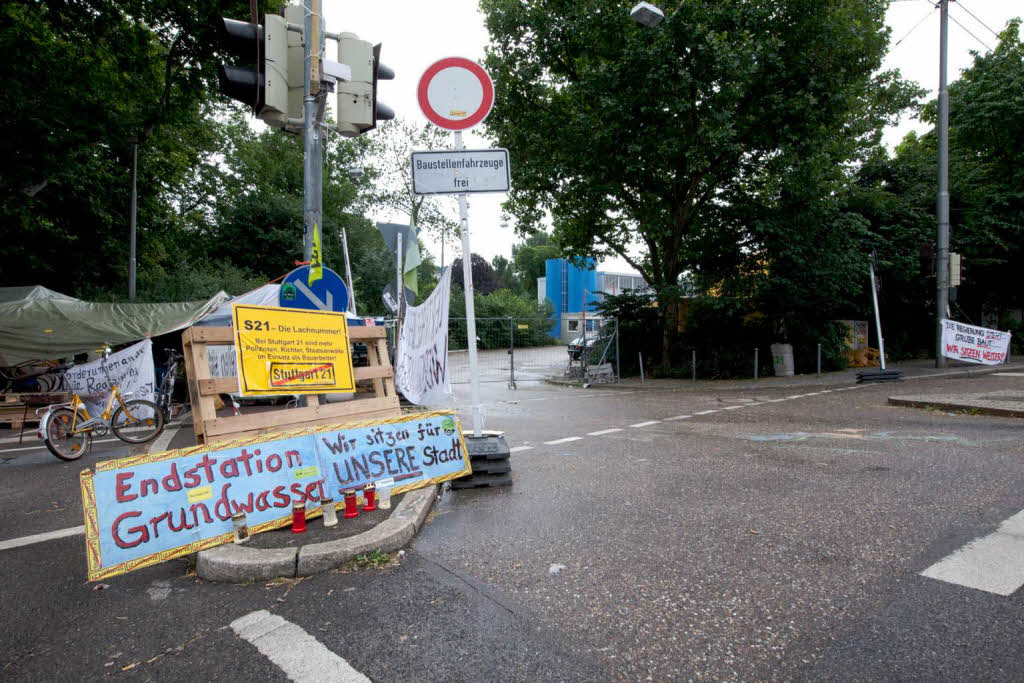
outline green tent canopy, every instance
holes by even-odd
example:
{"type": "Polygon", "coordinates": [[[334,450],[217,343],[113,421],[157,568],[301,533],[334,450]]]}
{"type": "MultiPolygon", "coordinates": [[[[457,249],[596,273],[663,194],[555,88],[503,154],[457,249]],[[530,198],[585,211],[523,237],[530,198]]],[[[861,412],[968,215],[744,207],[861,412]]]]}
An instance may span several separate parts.
{"type": "Polygon", "coordinates": [[[46,360],[71,357],[79,353],[95,351],[105,345],[117,345],[157,336],[187,327],[214,310],[230,297],[222,291],[208,300],[174,303],[99,303],[82,301],[39,286],[0,288],[0,366],[8,366],[31,360],[46,360]]]}

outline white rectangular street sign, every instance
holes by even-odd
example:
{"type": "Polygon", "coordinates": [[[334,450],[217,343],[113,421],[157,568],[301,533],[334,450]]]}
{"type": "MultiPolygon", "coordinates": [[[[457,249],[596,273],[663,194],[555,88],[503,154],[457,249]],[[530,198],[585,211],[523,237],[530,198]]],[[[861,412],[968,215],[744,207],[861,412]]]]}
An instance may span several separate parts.
{"type": "Polygon", "coordinates": [[[494,192],[508,192],[510,185],[508,150],[501,148],[481,150],[456,150],[411,152],[411,164],[413,192],[418,195],[433,194],[452,194],[494,192]]]}

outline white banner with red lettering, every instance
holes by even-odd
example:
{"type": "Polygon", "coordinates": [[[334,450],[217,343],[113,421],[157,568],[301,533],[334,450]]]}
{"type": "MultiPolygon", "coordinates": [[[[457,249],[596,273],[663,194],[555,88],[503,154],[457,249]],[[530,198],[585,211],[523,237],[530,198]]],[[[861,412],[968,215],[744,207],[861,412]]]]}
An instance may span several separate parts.
{"type": "Polygon", "coordinates": [[[943,357],[989,365],[1005,363],[1009,349],[1011,333],[961,323],[949,320],[942,320],[942,341],[943,357]]]}

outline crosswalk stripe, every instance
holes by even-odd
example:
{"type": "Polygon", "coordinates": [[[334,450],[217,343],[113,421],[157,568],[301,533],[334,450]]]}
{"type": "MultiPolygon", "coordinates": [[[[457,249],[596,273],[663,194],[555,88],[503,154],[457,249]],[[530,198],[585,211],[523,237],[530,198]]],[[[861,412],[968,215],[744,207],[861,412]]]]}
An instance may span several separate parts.
{"type": "Polygon", "coordinates": [[[229,624],[237,635],[251,644],[278,667],[292,680],[298,683],[328,681],[347,683],[369,683],[370,679],[351,666],[346,660],[332,652],[303,629],[279,616],[260,609],[235,620],[229,624]]]}
{"type": "Polygon", "coordinates": [[[996,531],[988,535],[974,540],[921,572],[923,576],[1004,596],[1011,595],[1024,584],[1024,509],[1002,523],[996,531]]]}

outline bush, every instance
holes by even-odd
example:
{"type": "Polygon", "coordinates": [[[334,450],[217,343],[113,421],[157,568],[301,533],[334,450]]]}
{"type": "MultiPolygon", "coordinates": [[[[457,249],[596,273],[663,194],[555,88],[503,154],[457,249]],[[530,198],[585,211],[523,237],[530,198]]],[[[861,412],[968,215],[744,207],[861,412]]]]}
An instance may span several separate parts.
{"type": "MultiPolygon", "coordinates": [[[[483,349],[508,348],[513,334],[516,347],[556,345],[560,341],[550,336],[552,308],[549,302],[541,305],[508,289],[501,289],[488,294],[476,293],[474,299],[478,348],[483,349]],[[520,325],[527,325],[526,329],[520,329],[520,325]]],[[[455,350],[466,349],[465,297],[462,289],[453,284],[449,315],[450,325],[449,348],[455,350]]]]}

